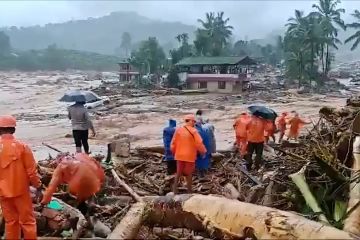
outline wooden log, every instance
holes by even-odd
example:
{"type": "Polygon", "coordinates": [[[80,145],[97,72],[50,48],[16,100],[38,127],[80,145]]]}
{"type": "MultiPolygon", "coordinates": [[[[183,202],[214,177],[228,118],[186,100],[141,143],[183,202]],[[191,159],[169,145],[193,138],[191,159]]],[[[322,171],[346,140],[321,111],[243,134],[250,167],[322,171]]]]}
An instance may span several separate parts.
{"type": "MultiPolygon", "coordinates": [[[[360,236],[360,207],[358,203],[359,203],[360,199],[360,183],[358,179],[355,179],[350,185],[350,190],[348,206],[348,212],[351,211],[346,219],[344,223],[344,230],[360,236]]],[[[354,143],[354,161],[352,169],[354,171],[352,175],[353,178],[359,177],[360,169],[360,153],[358,153],[359,149],[359,145],[360,137],[358,136],[357,136],[354,143]]]]}
{"type": "Polygon", "coordinates": [[[133,205],[122,220],[121,221],[115,228],[111,234],[106,238],[108,239],[135,239],[142,225],[143,221],[143,217],[145,212],[146,204],[143,202],[138,202],[133,205]]]}
{"type": "Polygon", "coordinates": [[[142,198],[128,185],[120,178],[114,169],[111,169],[111,172],[115,179],[121,186],[125,188],[128,193],[133,197],[135,201],[140,202],[142,201],[142,198]]]}
{"type": "Polygon", "coordinates": [[[312,221],[296,214],[276,209],[228,199],[209,195],[205,196],[196,194],[194,195],[177,195],[171,198],[167,197],[160,197],[153,200],[149,207],[144,223],[149,225],[168,226],[172,223],[178,227],[185,227],[195,231],[199,231],[206,226],[207,229],[216,233],[221,232],[225,237],[236,238],[245,238],[252,234],[258,239],[355,239],[355,237],[348,233],[319,222],[312,221]],[[204,226],[198,225],[203,222],[204,226]],[[173,211],[172,215],[169,211],[173,211]]]}

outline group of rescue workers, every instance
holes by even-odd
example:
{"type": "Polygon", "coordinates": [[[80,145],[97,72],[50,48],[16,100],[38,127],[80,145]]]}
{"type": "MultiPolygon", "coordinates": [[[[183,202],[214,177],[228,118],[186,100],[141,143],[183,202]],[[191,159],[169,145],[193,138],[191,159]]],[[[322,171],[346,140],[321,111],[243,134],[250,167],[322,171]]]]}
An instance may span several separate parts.
{"type": "MultiPolygon", "coordinates": [[[[187,189],[190,194],[192,191],[192,176],[196,169],[200,177],[203,177],[210,167],[212,154],[216,152],[215,128],[208,120],[204,121],[202,117],[202,111],[198,110],[195,115],[186,115],[184,119],[185,123],[182,127],[176,127],[176,121],[172,119],[169,120],[169,126],[163,129],[163,140],[165,152],[165,161],[167,165],[167,173],[170,175],[176,174],[173,185],[173,193],[178,193],[178,183],[182,176],[186,178],[187,189]]],[[[269,120],[245,112],[240,114],[233,125],[235,132],[236,139],[235,143],[241,158],[245,158],[247,170],[251,170],[253,165],[252,155],[256,154],[254,166],[256,170],[262,166],[264,144],[267,144],[271,137],[276,143],[275,133],[279,131],[279,143],[283,140],[288,124],[289,128],[287,139],[297,139],[303,125],[308,123],[299,117],[299,114],[294,111],[290,114],[284,112],[277,119],[269,120]]]]}
{"type": "Polygon", "coordinates": [[[88,207],[85,201],[89,199],[100,190],[105,177],[104,171],[99,163],[87,154],[78,152],[74,155],[64,155],[55,163],[57,166],[53,173],[51,181],[46,189],[42,185],[37,169],[37,164],[30,148],[25,144],[18,140],[13,136],[16,128],[16,119],[12,116],[0,116],[0,204],[5,223],[5,239],[21,239],[21,232],[24,239],[37,239],[37,229],[33,206],[33,201],[40,203],[44,206],[50,203],[53,194],[60,184],[68,184],[68,190],[77,200],[79,210],[87,217],[88,207]],[[35,200],[31,196],[32,191],[30,185],[35,189],[35,200]]]}
{"type": "MultiPolygon", "coordinates": [[[[56,167],[51,180],[46,189],[42,184],[37,171],[37,164],[31,150],[27,145],[16,139],[13,135],[16,129],[16,119],[12,116],[0,116],[0,203],[5,223],[5,239],[20,239],[22,233],[23,239],[37,239],[37,230],[33,207],[33,202],[37,202],[44,206],[51,202],[52,196],[60,184],[68,184],[68,192],[77,199],[77,208],[88,218],[89,213],[86,201],[91,199],[100,189],[105,177],[104,171],[100,163],[89,155],[90,151],[87,141],[89,128],[95,136],[94,128],[83,103],[76,103],[69,108],[69,119],[71,119],[76,150],[74,155],[64,154],[54,162],[56,167]],[[31,185],[34,189],[35,199],[31,197],[31,185]],[[85,153],[81,153],[81,147],[85,149],[85,153]]],[[[186,179],[188,193],[192,191],[192,176],[196,168],[201,178],[210,168],[212,154],[216,152],[215,127],[207,120],[203,120],[202,111],[198,110],[195,115],[186,115],[184,119],[185,123],[182,127],[176,128],[176,121],[171,119],[168,126],[163,130],[163,137],[168,175],[175,175],[173,186],[173,193],[178,193],[178,184],[183,175],[186,179]]],[[[288,137],[297,139],[301,126],[306,123],[295,113],[290,119],[285,112],[276,121],[268,121],[258,117],[242,113],[236,120],[234,127],[236,134],[236,142],[241,156],[245,156],[249,170],[252,166],[252,153],[256,153],[255,167],[257,168],[261,165],[263,148],[269,137],[274,137],[276,126],[280,133],[280,142],[284,136],[287,124],[290,124],[288,137]]]]}

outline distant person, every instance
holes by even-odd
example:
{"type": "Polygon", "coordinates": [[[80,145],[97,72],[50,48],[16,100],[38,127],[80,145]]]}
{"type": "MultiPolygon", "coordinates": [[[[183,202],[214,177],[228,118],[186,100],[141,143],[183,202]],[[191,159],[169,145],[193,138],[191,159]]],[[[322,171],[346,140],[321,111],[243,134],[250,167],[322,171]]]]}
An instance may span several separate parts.
{"type": "MultiPolygon", "coordinates": [[[[204,124],[201,126],[206,129],[209,136],[210,142],[210,148],[211,148],[210,152],[211,154],[216,153],[216,143],[215,132],[215,128],[213,124],[211,123],[210,123],[209,119],[206,119],[204,124]]],[[[211,156],[210,157],[211,159],[211,156]]]]}
{"type": "Polygon", "coordinates": [[[175,161],[173,153],[171,151],[171,142],[173,138],[176,128],[176,120],[170,119],[169,122],[169,126],[165,127],[163,131],[163,141],[165,153],[164,154],[164,159],[167,165],[167,173],[168,175],[172,175],[176,173],[176,161],[175,161]]]}
{"type": "Polygon", "coordinates": [[[198,122],[202,124],[204,124],[203,117],[203,111],[201,110],[197,110],[195,115],[195,119],[197,123],[198,122]]]}
{"type": "Polygon", "coordinates": [[[294,139],[295,139],[296,142],[300,133],[301,128],[306,124],[310,124],[312,122],[307,122],[300,118],[298,113],[294,111],[293,110],[294,117],[291,118],[288,123],[289,123],[290,126],[287,140],[294,139]]]}
{"type": "Polygon", "coordinates": [[[200,177],[204,177],[208,170],[210,166],[211,150],[210,134],[208,133],[209,129],[205,128],[202,124],[196,122],[195,127],[201,137],[203,143],[206,149],[206,153],[205,156],[199,153],[197,155],[196,164],[196,168],[199,173],[200,177]]]}
{"type": "Polygon", "coordinates": [[[233,127],[235,131],[236,143],[237,146],[240,154],[240,157],[243,158],[247,153],[247,132],[246,127],[248,123],[251,119],[251,116],[245,112],[244,112],[240,114],[240,115],[235,121],[233,127]]]}
{"type": "Polygon", "coordinates": [[[273,120],[271,121],[272,127],[270,130],[266,131],[265,132],[265,143],[267,144],[269,141],[271,137],[273,141],[275,144],[276,140],[275,136],[276,128],[275,120],[273,120]]]}
{"type": "Polygon", "coordinates": [[[73,133],[73,137],[75,142],[76,148],[76,152],[81,154],[83,146],[85,153],[90,154],[88,140],[89,132],[89,128],[92,132],[92,136],[95,137],[96,133],[92,122],[90,118],[87,110],[84,105],[85,105],[85,102],[76,102],[76,103],[68,108],[68,116],[71,121],[73,133]]]}
{"type": "Polygon", "coordinates": [[[176,129],[171,145],[171,149],[177,163],[177,171],[173,188],[173,191],[176,195],[178,191],[178,185],[179,179],[183,176],[185,176],[187,184],[187,189],[188,193],[192,193],[192,175],[195,169],[195,162],[197,157],[197,153],[200,153],[204,158],[206,153],[206,149],[202,141],[201,137],[195,128],[195,119],[194,115],[188,115],[184,117],[185,123],[182,127],[176,129]]]}
{"type": "Polygon", "coordinates": [[[36,161],[30,148],[23,143],[15,139],[14,135],[16,126],[16,119],[11,116],[0,116],[0,147],[1,145],[0,152],[0,202],[5,224],[5,239],[21,239],[21,231],[23,234],[23,239],[37,239],[37,229],[32,200],[30,192],[30,185],[37,189],[36,194],[37,198],[41,196],[41,187],[42,185],[38,174],[36,161]]]}
{"type": "Polygon", "coordinates": [[[279,143],[281,143],[285,134],[287,126],[286,117],[287,119],[288,114],[287,112],[283,112],[280,117],[278,117],[276,121],[277,121],[277,128],[279,131],[279,143]]]}
{"type": "Polygon", "coordinates": [[[262,163],[263,153],[265,138],[265,131],[272,131],[273,126],[272,122],[269,121],[254,115],[252,115],[250,120],[246,126],[247,134],[248,146],[247,150],[246,161],[247,169],[251,171],[253,163],[252,156],[254,152],[256,153],[255,162],[255,169],[258,169],[262,163]]]}

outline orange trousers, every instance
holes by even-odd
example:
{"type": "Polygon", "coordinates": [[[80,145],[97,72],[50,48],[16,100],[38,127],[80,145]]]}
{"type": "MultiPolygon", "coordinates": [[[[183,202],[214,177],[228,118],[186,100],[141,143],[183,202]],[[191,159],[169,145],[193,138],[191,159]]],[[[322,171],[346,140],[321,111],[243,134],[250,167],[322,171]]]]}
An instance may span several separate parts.
{"type": "Polygon", "coordinates": [[[236,142],[239,149],[240,154],[241,156],[245,156],[247,153],[247,139],[243,137],[238,137],[237,135],[236,140],[236,142]]]}
{"type": "Polygon", "coordinates": [[[26,193],[20,196],[11,198],[0,198],[0,202],[5,222],[5,239],[20,239],[22,230],[24,239],[37,239],[37,231],[36,220],[34,214],[31,196],[30,197],[30,193],[26,193]]]}

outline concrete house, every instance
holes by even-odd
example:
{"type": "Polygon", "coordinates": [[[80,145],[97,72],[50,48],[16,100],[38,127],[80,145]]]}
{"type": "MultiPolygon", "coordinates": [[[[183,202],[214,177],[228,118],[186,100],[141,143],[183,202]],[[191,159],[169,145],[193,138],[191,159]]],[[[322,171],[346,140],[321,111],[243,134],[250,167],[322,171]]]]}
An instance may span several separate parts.
{"type": "Polygon", "coordinates": [[[250,66],[256,65],[255,61],[246,55],[245,57],[190,57],[182,60],[176,64],[178,71],[186,82],[188,89],[206,89],[210,92],[227,93],[238,92],[242,92],[248,81],[248,75],[250,66]]]}

